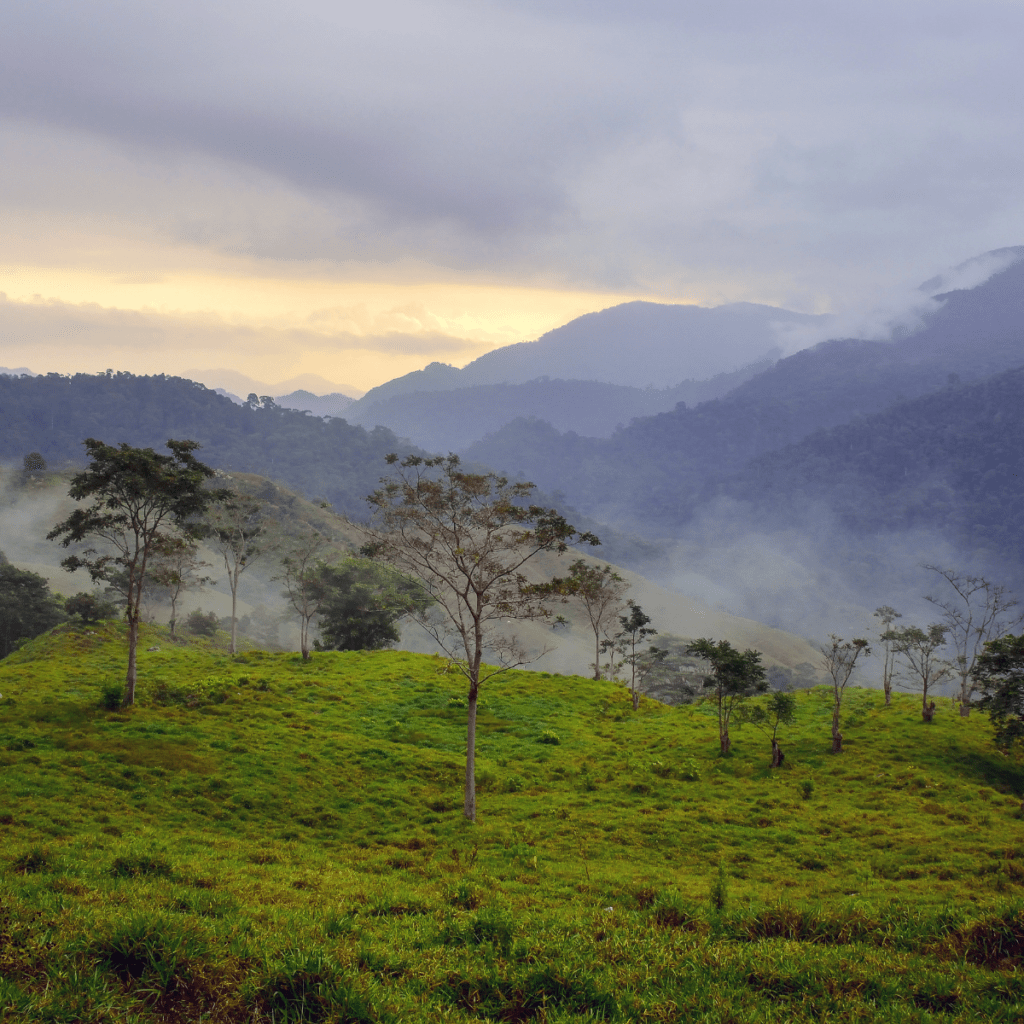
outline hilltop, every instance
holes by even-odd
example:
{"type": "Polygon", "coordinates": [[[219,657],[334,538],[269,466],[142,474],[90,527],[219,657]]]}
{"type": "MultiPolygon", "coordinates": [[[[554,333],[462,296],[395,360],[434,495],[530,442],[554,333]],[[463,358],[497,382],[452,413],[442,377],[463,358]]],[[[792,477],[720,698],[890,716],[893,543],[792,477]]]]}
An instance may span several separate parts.
{"type": "Polygon", "coordinates": [[[170,644],[161,629],[145,629],[140,664],[141,704],[129,712],[103,710],[104,690],[119,677],[124,657],[122,626],[111,623],[94,628],[59,627],[0,663],[0,743],[4,768],[0,984],[10,1020],[269,1020],[384,1021],[781,1019],[812,1022],[834,1016],[877,1021],[1018,1020],[1024,991],[1017,968],[1024,956],[1019,821],[1024,768],[993,748],[987,720],[941,708],[932,727],[922,725],[912,697],[885,708],[877,691],[855,691],[848,696],[845,755],[828,754],[829,694],[817,689],[798,694],[798,722],[782,735],[786,766],[770,772],[766,739],[748,726],[736,731],[732,758],[718,758],[716,724],[707,705],[672,708],[645,700],[636,714],[617,685],[555,674],[511,673],[486,688],[479,739],[480,825],[469,825],[458,812],[465,725],[461,686],[442,660],[400,652],[322,654],[306,665],[296,656],[250,652],[232,659],[201,644],[170,644]]]}

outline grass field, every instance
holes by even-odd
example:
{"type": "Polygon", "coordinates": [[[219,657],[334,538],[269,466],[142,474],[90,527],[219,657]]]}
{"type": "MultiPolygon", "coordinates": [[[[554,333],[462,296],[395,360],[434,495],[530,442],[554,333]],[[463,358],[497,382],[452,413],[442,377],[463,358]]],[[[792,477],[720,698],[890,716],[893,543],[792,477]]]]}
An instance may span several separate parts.
{"type": "Polygon", "coordinates": [[[0,663],[0,870],[0,1021],[67,1021],[1019,1021],[1024,1020],[1024,823],[1020,819],[1024,766],[994,748],[985,718],[961,719],[947,703],[926,727],[910,695],[886,709],[876,691],[854,691],[848,696],[844,755],[830,755],[828,691],[799,692],[797,724],[781,736],[787,763],[772,773],[769,742],[749,726],[735,732],[733,757],[720,759],[712,707],[672,708],[645,701],[634,714],[621,687],[575,677],[519,672],[495,681],[483,695],[479,747],[480,822],[472,826],[460,817],[465,713],[460,681],[440,659],[400,652],[321,653],[305,664],[295,655],[248,651],[235,658],[200,642],[172,642],[162,628],[144,628],[140,654],[140,704],[128,713],[103,709],[104,693],[123,678],[123,627],[59,627],[0,663]]]}

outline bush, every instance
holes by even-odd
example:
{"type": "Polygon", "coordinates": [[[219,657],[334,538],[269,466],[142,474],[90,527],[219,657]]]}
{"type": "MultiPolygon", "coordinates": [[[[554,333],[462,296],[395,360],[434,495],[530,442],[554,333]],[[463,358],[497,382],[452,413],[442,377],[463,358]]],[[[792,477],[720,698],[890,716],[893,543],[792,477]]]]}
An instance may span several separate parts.
{"type": "Polygon", "coordinates": [[[800,784],[800,789],[803,800],[808,800],[812,797],[814,790],[814,783],[810,780],[803,780],[800,784]]]}
{"type": "Polygon", "coordinates": [[[100,700],[100,705],[104,710],[111,711],[117,711],[122,709],[124,702],[124,696],[125,690],[123,685],[119,683],[111,683],[102,688],[100,700]]]}
{"type": "Polygon", "coordinates": [[[64,605],[65,611],[68,616],[84,624],[91,625],[103,620],[116,618],[119,613],[114,603],[102,600],[92,593],[80,592],[65,600],[64,605]]]}
{"type": "Polygon", "coordinates": [[[560,744],[560,739],[557,733],[552,730],[544,730],[540,736],[538,742],[545,744],[558,745],[560,744]]]}
{"type": "Polygon", "coordinates": [[[212,612],[205,614],[198,608],[188,614],[186,621],[186,630],[193,635],[201,636],[214,637],[219,626],[219,620],[216,614],[212,612]]]}

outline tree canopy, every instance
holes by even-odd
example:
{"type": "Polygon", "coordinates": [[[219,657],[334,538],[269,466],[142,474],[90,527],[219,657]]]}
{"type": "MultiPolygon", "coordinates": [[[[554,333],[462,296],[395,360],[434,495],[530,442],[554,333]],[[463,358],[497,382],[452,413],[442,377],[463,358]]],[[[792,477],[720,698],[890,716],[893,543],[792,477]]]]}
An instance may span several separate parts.
{"type": "Polygon", "coordinates": [[[476,819],[475,760],[476,714],[481,683],[498,674],[530,662],[538,655],[525,649],[511,626],[514,621],[549,616],[547,602],[555,591],[526,576],[523,568],[541,552],[564,553],[571,542],[597,544],[599,539],[591,533],[580,533],[556,510],[529,503],[535,486],[491,473],[471,473],[462,469],[458,455],[425,459],[412,455],[402,460],[392,453],[385,461],[398,469],[396,475],[381,479],[381,486],[367,498],[374,512],[377,530],[368,550],[402,573],[417,578],[441,614],[412,613],[468,682],[467,743],[464,813],[469,820],[476,819]],[[496,664],[484,665],[485,656],[496,664]]]}
{"type": "Polygon", "coordinates": [[[0,562],[0,658],[6,657],[19,646],[20,642],[37,636],[61,622],[66,618],[60,602],[50,591],[46,579],[33,572],[19,569],[7,562],[0,562]]]}
{"type": "Polygon", "coordinates": [[[210,502],[224,493],[206,489],[204,484],[215,472],[195,458],[196,441],[167,440],[168,455],[122,443],[117,448],[90,437],[83,442],[90,458],[89,468],[73,477],[68,494],[77,501],[92,499],[91,504],[77,509],[48,533],[48,540],[59,540],[64,547],[98,540],[100,548],[86,548],[62,560],[62,565],[70,573],[84,567],[94,581],[112,581],[117,575],[123,580],[129,635],[128,662],[124,703],[130,706],[135,701],[137,643],[141,600],[148,564],[157,546],[197,532],[198,520],[210,502]]]}

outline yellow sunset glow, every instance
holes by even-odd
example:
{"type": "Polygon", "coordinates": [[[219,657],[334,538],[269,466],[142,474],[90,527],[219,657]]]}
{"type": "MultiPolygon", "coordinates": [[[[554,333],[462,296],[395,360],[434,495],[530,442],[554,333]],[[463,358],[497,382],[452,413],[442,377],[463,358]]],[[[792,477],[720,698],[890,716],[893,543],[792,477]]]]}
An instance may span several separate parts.
{"type": "MultiPolygon", "coordinates": [[[[145,372],[179,372],[184,365],[225,365],[236,345],[219,344],[217,333],[247,331],[251,338],[244,355],[248,373],[271,380],[309,371],[366,389],[437,359],[461,366],[494,347],[534,339],[580,315],[637,299],[667,301],[649,294],[577,290],[440,279],[374,279],[367,268],[364,276],[295,276],[246,273],[247,267],[209,273],[180,268],[164,273],[21,265],[0,268],[0,289],[10,302],[37,308],[58,303],[84,310],[135,312],[163,324],[176,339],[173,349],[139,343],[126,355],[122,341],[117,358],[106,354],[104,329],[92,331],[86,348],[74,354],[72,339],[63,339],[64,369],[87,369],[97,362],[145,372]],[[87,356],[89,364],[71,366],[87,356]],[[388,338],[404,339],[392,347],[388,338]]],[[[36,342],[32,351],[9,351],[4,362],[30,364],[47,355],[48,345],[36,342]]]]}

